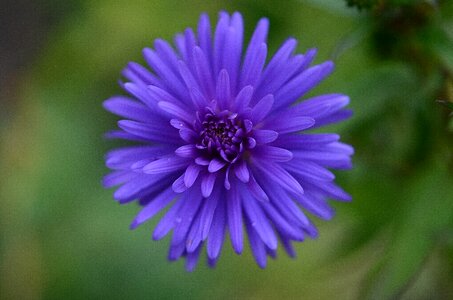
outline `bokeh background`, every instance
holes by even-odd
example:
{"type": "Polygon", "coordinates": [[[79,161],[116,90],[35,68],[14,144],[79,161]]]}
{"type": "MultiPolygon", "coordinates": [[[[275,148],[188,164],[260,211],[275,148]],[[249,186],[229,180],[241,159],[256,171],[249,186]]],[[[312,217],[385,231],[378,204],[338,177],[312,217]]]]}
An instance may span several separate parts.
{"type": "Polygon", "coordinates": [[[80,0],[0,0],[0,299],[358,299],[453,299],[453,123],[450,115],[453,96],[453,1],[395,0],[230,1],[80,0]],[[155,38],[171,39],[175,33],[196,25],[201,12],[208,12],[214,21],[220,9],[243,12],[248,39],[259,17],[268,16],[271,22],[269,42],[271,54],[288,35],[299,39],[298,52],[315,46],[319,49],[318,62],[332,58],[336,63],[336,72],[313,93],[338,92],[350,94],[354,117],[343,124],[331,127],[326,131],[338,131],[356,150],[353,171],[337,172],[338,182],[353,195],[352,203],[333,203],[338,215],[330,222],[316,222],[320,229],[320,238],[297,244],[297,259],[289,259],[281,250],[264,271],[256,266],[248,248],[242,256],[234,255],[228,241],[216,269],[210,270],[202,261],[193,273],[185,272],[182,261],[170,263],[166,260],[168,241],[152,242],[150,237],[155,220],[131,232],[128,227],[139,207],[135,204],[121,206],[112,199],[112,190],[104,190],[100,184],[102,176],[108,172],[103,161],[104,153],[119,143],[103,139],[104,132],[115,127],[117,118],[102,109],[102,100],[121,91],[117,84],[121,70],[129,60],[143,62],[140,49],[151,45],[155,38]]]}

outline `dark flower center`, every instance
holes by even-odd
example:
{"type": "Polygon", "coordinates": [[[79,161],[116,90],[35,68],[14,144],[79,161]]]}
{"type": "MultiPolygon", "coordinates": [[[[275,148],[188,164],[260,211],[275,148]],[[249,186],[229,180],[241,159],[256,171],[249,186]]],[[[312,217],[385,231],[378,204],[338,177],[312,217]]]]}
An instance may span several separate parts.
{"type": "Polygon", "coordinates": [[[224,111],[217,113],[211,110],[209,110],[200,121],[199,142],[195,145],[198,149],[207,151],[210,157],[219,156],[226,161],[231,163],[235,162],[244,149],[244,142],[247,137],[243,122],[238,116],[238,115],[229,111],[224,111]]]}

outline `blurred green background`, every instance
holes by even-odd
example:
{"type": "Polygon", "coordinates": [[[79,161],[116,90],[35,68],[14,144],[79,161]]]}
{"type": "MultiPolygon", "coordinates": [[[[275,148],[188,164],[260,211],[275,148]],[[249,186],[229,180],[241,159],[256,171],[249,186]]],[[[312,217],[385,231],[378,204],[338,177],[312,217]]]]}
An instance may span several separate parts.
{"type": "Polygon", "coordinates": [[[342,1],[338,0],[286,1],[206,1],[28,0],[1,0],[0,8],[0,299],[276,299],[453,299],[453,126],[448,103],[453,101],[453,1],[342,1]],[[320,237],[296,245],[298,256],[294,261],[279,250],[278,257],[263,271],[256,266],[248,248],[242,256],[235,256],[228,241],[217,267],[212,271],[201,261],[194,273],[186,273],[181,262],[169,263],[166,259],[168,240],[153,243],[150,237],[155,220],[131,232],[128,227],[139,207],[135,204],[121,206],[112,199],[112,190],[104,190],[99,181],[108,172],[103,161],[104,153],[119,143],[103,139],[103,133],[115,127],[116,118],[102,109],[102,100],[120,92],[117,81],[127,61],[143,62],[140,51],[158,37],[169,39],[186,27],[195,27],[201,12],[208,12],[214,24],[220,9],[243,12],[248,39],[259,17],[268,16],[271,22],[269,45],[272,53],[288,35],[299,39],[298,51],[319,47],[318,62],[334,58],[337,71],[312,93],[339,92],[350,95],[354,118],[325,130],[341,132],[343,140],[355,146],[354,170],[336,173],[340,184],[353,195],[353,203],[333,203],[338,214],[331,222],[319,222],[320,237]]]}

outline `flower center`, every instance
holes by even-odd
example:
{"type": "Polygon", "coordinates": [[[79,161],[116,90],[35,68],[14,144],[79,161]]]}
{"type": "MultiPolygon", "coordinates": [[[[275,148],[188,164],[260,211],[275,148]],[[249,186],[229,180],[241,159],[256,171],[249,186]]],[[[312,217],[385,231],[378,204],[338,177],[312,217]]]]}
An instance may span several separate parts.
{"type": "Polygon", "coordinates": [[[205,150],[211,156],[219,156],[228,162],[232,163],[236,161],[244,149],[244,142],[246,138],[246,131],[243,122],[239,119],[237,114],[229,111],[224,111],[217,113],[209,109],[201,121],[199,136],[199,140],[196,146],[198,149],[205,150]]]}

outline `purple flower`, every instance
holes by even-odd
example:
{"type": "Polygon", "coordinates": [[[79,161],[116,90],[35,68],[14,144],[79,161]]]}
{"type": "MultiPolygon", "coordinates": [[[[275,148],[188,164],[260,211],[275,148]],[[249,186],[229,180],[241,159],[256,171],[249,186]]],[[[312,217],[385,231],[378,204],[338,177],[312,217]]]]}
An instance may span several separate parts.
{"type": "Polygon", "coordinates": [[[260,20],[243,55],[243,20],[240,13],[228,14],[222,11],[212,37],[208,15],[201,15],[196,34],[190,28],[175,37],[176,50],[166,41],[157,38],[153,49],[145,48],[142,53],[150,69],[133,62],[129,63],[122,74],[129,82],[120,84],[130,96],[115,96],[105,101],[104,106],[107,110],[124,118],[118,122],[119,130],[108,133],[109,137],[135,141],[141,144],[110,151],[106,157],[106,165],[114,171],[103,179],[105,187],[120,185],[113,197],[122,204],[137,200],[143,207],[131,224],[131,228],[135,228],[165,209],[163,216],[154,230],[152,239],[159,240],[172,231],[168,258],[173,261],[186,256],[186,268],[191,271],[197,263],[201,250],[205,245],[209,265],[214,266],[219,256],[228,231],[234,251],[240,254],[243,250],[245,239],[243,228],[245,227],[251,249],[259,266],[265,268],[267,255],[275,256],[279,240],[289,255],[294,256],[292,241],[303,241],[306,236],[314,238],[318,232],[305,213],[305,211],[328,221],[334,213],[327,203],[328,198],[349,202],[350,196],[333,182],[335,177],[327,168],[346,169],[351,167],[352,147],[340,142],[338,134],[308,133],[309,130],[348,118],[352,114],[343,108],[350,102],[347,96],[339,94],[328,94],[297,101],[332,72],[334,64],[329,61],[310,67],[317,51],[313,48],[304,54],[293,54],[297,41],[291,38],[285,41],[266,65],[267,49],[266,40],[269,23],[267,19],[260,20]]]}

